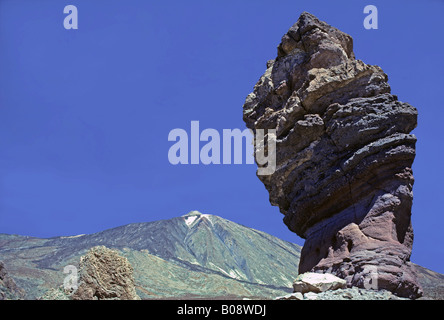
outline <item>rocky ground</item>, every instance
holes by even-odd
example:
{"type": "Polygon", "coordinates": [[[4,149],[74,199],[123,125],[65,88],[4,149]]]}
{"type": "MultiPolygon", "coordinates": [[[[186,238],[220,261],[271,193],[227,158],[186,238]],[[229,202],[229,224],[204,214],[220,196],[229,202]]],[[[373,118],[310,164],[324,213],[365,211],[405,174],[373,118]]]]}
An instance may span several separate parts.
{"type": "Polygon", "coordinates": [[[407,298],[402,298],[395,295],[391,292],[386,290],[378,290],[359,288],[355,287],[347,288],[347,282],[331,274],[317,273],[305,273],[298,276],[295,280],[293,285],[294,291],[292,294],[276,298],[278,300],[410,300],[407,298]]]}
{"type": "Polygon", "coordinates": [[[283,297],[277,298],[280,300],[411,300],[407,298],[402,298],[397,296],[386,290],[369,290],[355,287],[343,289],[331,290],[319,293],[309,292],[304,294],[298,293],[293,293],[283,297]]]}

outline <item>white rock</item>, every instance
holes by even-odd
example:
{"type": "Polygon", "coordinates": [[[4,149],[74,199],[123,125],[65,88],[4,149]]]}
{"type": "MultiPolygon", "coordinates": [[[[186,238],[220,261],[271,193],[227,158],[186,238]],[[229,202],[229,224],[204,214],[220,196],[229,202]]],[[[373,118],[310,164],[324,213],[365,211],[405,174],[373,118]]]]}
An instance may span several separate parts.
{"type": "Polygon", "coordinates": [[[331,274],[325,273],[313,273],[310,272],[299,275],[294,282],[293,285],[294,292],[299,292],[304,293],[309,292],[313,292],[317,293],[322,292],[329,290],[335,290],[341,288],[346,288],[346,281],[331,274]]]}
{"type": "Polygon", "coordinates": [[[318,300],[318,295],[316,293],[312,292],[308,292],[303,295],[305,301],[306,300],[318,300]]]}
{"type": "Polygon", "coordinates": [[[298,292],[296,292],[294,293],[283,296],[279,297],[278,297],[274,300],[303,300],[303,297],[302,293],[298,292]]]}

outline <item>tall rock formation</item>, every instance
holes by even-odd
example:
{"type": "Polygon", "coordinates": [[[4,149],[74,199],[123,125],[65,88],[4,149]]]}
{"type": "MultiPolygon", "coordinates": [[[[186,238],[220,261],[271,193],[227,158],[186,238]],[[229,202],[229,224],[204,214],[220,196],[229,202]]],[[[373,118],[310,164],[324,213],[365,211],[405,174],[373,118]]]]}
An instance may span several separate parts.
{"type": "Polygon", "coordinates": [[[90,249],[85,256],[82,256],[80,262],[80,282],[77,290],[73,293],[72,298],[75,300],[141,300],[136,292],[133,274],[133,268],[126,258],[121,256],[117,251],[109,249],[104,246],[97,246],[90,249]]]}
{"type": "Polygon", "coordinates": [[[397,96],[391,94],[387,76],[380,67],[368,65],[354,57],[353,41],[350,36],[305,12],[283,37],[278,47],[277,59],[267,61],[267,69],[247,98],[243,108],[244,120],[249,129],[276,129],[276,171],[271,175],[259,177],[269,192],[271,204],[278,206],[284,215],[284,222],[290,229],[306,240],[302,251],[299,272],[315,271],[332,273],[346,280],[349,286],[376,287],[389,290],[401,296],[415,298],[422,294],[410,261],[413,238],[411,216],[413,177],[411,168],[415,155],[416,137],[410,133],[417,125],[417,110],[409,104],[398,101],[397,96]]]}

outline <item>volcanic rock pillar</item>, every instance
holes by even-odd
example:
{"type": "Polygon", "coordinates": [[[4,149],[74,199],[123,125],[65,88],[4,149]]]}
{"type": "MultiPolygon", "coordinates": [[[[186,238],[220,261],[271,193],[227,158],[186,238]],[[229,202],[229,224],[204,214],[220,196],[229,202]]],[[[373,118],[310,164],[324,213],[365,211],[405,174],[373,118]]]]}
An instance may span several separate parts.
{"type": "Polygon", "coordinates": [[[410,133],[417,125],[417,110],[409,104],[398,101],[397,96],[391,94],[386,75],[380,68],[355,59],[352,37],[304,12],[283,37],[279,45],[276,59],[267,62],[267,69],[247,98],[243,107],[244,120],[249,129],[276,129],[276,171],[270,175],[258,175],[269,192],[271,205],[279,206],[289,229],[306,239],[302,252],[299,272],[315,271],[332,273],[346,280],[349,286],[386,289],[405,297],[416,298],[422,294],[410,261],[413,238],[411,216],[413,177],[411,168],[415,155],[416,137],[410,133]]]}

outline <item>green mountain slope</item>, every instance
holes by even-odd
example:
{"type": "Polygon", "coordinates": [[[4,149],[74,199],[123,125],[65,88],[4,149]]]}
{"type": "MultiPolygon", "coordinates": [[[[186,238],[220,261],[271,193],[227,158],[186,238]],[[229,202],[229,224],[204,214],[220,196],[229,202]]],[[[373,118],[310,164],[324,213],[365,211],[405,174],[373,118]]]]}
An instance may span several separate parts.
{"type": "Polygon", "coordinates": [[[88,235],[42,239],[13,235],[0,235],[0,260],[6,264],[9,273],[26,292],[26,299],[35,299],[44,294],[48,289],[60,286],[67,275],[62,272],[66,265],[78,265],[79,258],[91,247],[101,245],[119,250],[133,264],[139,296],[146,299],[171,298],[219,298],[223,297],[238,298],[270,298],[290,292],[292,282],[297,275],[300,250],[299,246],[279,239],[263,232],[240,225],[216,216],[192,212],[183,216],[167,220],[131,224],[88,235]]]}
{"type": "MultiPolygon", "coordinates": [[[[67,265],[78,266],[80,258],[92,247],[102,245],[117,250],[128,259],[134,269],[137,292],[142,299],[238,299],[247,298],[270,299],[290,293],[297,274],[301,246],[287,242],[260,231],[243,226],[214,215],[203,214],[193,211],[186,215],[166,220],[142,223],[135,223],[92,234],[42,239],[25,236],[0,234],[0,259],[4,264],[6,272],[25,293],[25,299],[37,299],[51,289],[59,288],[67,275],[62,272],[67,265]]],[[[424,298],[444,299],[444,275],[432,271],[416,265],[419,280],[424,290],[424,298]]]]}

